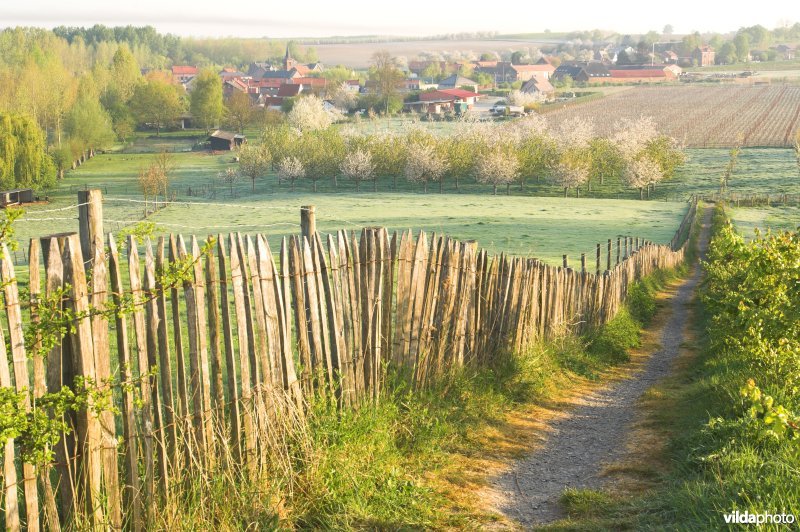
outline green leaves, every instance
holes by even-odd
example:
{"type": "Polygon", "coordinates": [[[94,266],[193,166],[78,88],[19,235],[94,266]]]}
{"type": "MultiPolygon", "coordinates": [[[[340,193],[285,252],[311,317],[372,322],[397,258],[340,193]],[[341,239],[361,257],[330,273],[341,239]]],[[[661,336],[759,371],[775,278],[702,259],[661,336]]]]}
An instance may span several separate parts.
{"type": "Polygon", "coordinates": [[[715,234],[710,246],[706,265],[707,285],[704,302],[711,315],[709,334],[711,346],[720,357],[736,361],[743,369],[757,378],[767,392],[757,386],[754,377],[738,390],[745,418],[755,422],[760,438],[800,440],[800,419],[791,409],[796,408],[800,383],[800,251],[800,238],[793,232],[757,234],[752,241],[746,243],[727,221],[722,208],[718,208],[714,218],[715,234]]]}
{"type": "Polygon", "coordinates": [[[5,113],[0,112],[0,185],[4,188],[29,187],[40,189],[49,187],[55,184],[55,170],[52,159],[47,152],[47,147],[44,133],[33,119],[25,115],[5,113]]]}
{"type": "Polygon", "coordinates": [[[776,405],[773,397],[762,393],[753,379],[749,379],[746,385],[741,388],[740,392],[748,417],[760,423],[759,434],[763,437],[796,441],[800,440],[800,418],[782,405],[776,405]]]}

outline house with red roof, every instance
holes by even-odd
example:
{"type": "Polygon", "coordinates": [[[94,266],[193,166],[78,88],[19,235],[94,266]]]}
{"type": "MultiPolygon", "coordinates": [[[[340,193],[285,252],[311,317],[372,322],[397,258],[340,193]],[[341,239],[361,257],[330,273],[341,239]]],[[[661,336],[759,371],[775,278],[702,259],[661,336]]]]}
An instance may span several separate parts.
{"type": "Polygon", "coordinates": [[[346,87],[347,91],[356,93],[360,92],[361,88],[360,82],[357,78],[356,80],[346,80],[343,84],[344,87],[346,87]]]}
{"type": "Polygon", "coordinates": [[[193,78],[198,74],[198,69],[196,66],[178,65],[174,65],[171,70],[173,79],[176,83],[184,84],[193,78]]]}
{"type": "Polygon", "coordinates": [[[545,64],[523,65],[511,65],[511,68],[516,72],[516,77],[515,81],[527,81],[535,77],[541,80],[549,80],[556,69],[552,64],[547,63],[545,64]]]}
{"type": "Polygon", "coordinates": [[[609,69],[611,76],[602,81],[614,83],[647,83],[673,81],[680,75],[681,69],[675,65],[630,65],[628,66],[618,66],[609,69]]]}
{"type": "Polygon", "coordinates": [[[475,72],[484,73],[494,77],[494,84],[505,83],[512,83],[518,81],[527,81],[535,77],[542,80],[548,80],[557,69],[544,58],[543,58],[535,64],[528,65],[514,64],[509,61],[485,62],[476,62],[475,72]]]}
{"type": "Polygon", "coordinates": [[[408,110],[412,110],[420,113],[437,115],[447,112],[453,112],[460,114],[471,108],[480,96],[479,94],[466,90],[460,89],[442,89],[420,93],[418,101],[406,102],[403,106],[408,110]]]}
{"type": "Polygon", "coordinates": [[[419,96],[420,101],[428,101],[449,100],[458,103],[465,103],[470,106],[474,105],[480,96],[480,94],[470,91],[462,89],[441,89],[422,93],[419,96]]]}

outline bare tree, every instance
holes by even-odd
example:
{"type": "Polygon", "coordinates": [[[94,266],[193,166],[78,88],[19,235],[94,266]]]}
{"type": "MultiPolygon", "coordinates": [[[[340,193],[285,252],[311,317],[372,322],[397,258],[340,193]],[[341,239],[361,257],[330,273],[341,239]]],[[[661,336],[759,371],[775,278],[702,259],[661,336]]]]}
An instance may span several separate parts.
{"type": "Polygon", "coordinates": [[[149,213],[148,208],[150,197],[155,203],[155,199],[160,189],[160,177],[158,168],[154,165],[150,165],[149,167],[141,169],[138,176],[138,183],[143,195],[144,203],[144,214],[146,217],[149,213]]]}
{"type": "Polygon", "coordinates": [[[281,180],[287,180],[291,182],[292,191],[295,192],[295,184],[296,180],[305,177],[306,171],[301,161],[297,157],[289,156],[279,160],[277,167],[277,173],[281,180]]]}
{"type": "Polygon", "coordinates": [[[359,148],[346,155],[340,167],[343,176],[352,180],[355,182],[357,191],[359,191],[361,182],[367,180],[373,179],[375,175],[375,165],[372,161],[371,154],[367,151],[359,148]]]}
{"type": "Polygon", "coordinates": [[[234,186],[238,181],[241,175],[235,168],[229,167],[224,171],[218,172],[218,178],[225,184],[229,186],[230,190],[231,197],[234,197],[234,186]]]}
{"type": "Polygon", "coordinates": [[[798,130],[796,134],[796,135],[794,143],[794,148],[797,161],[798,171],[800,174],[800,130],[798,130]]]}
{"type": "Polygon", "coordinates": [[[370,70],[371,78],[377,83],[377,92],[384,105],[385,112],[388,116],[391,101],[397,97],[399,89],[398,84],[403,80],[403,75],[398,67],[396,59],[386,50],[379,50],[372,55],[372,65],[370,70]]]}
{"type": "Polygon", "coordinates": [[[738,142],[737,145],[732,148],[729,153],[729,160],[723,175],[723,179],[721,180],[720,193],[727,192],[729,183],[738,163],[738,158],[741,151],[741,147],[738,142]]]}
{"type": "Polygon", "coordinates": [[[165,202],[169,201],[169,186],[176,164],[173,155],[165,150],[162,150],[156,157],[153,164],[158,172],[157,179],[159,187],[165,202]]]}

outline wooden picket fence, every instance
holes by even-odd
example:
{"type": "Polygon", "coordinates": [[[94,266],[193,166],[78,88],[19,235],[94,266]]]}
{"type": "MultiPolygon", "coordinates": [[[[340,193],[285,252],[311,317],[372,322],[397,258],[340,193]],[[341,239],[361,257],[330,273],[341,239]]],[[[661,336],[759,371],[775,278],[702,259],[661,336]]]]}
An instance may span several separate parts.
{"type": "Polygon", "coordinates": [[[424,388],[443,375],[468,364],[491,366],[501,352],[526,349],[537,341],[570,332],[584,332],[608,322],[624,302],[629,284],[661,268],[672,268],[682,263],[697,204],[693,201],[671,247],[630,239],[618,243],[614,259],[610,240],[603,271],[598,246],[596,271],[556,267],[528,257],[490,256],[473,242],[460,242],[444,236],[389,232],[383,228],[364,228],[359,234],[340,231],[325,238],[317,232],[284,238],[276,255],[264,236],[224,235],[202,239],[172,235],[138,244],[132,236],[125,242],[127,262],[123,264],[114,237],[97,231],[102,214],[88,206],[80,234],[55,235],[30,242],[29,300],[22,303],[9,250],[3,248],[0,263],[8,329],[0,326],[0,352],[0,386],[31,391],[27,409],[42,395],[84,381],[113,393],[115,408],[90,394],[86,407],[67,416],[74,431],[63,434],[55,449],[55,462],[39,468],[20,461],[13,438],[4,444],[3,515],[8,529],[58,529],[62,526],[143,530],[153,525],[155,507],[173,496],[183,477],[210,475],[224,467],[258,476],[270,461],[268,440],[279,422],[302,423],[311,400],[321,397],[347,409],[379,400],[390,370],[404,373],[415,388],[424,388]],[[57,298],[71,322],[45,357],[33,357],[31,376],[24,330],[44,315],[42,303],[57,298]],[[12,366],[8,365],[6,345],[10,345],[12,366]],[[125,312],[103,312],[112,308],[126,308],[125,312]]]}
{"type": "Polygon", "coordinates": [[[739,207],[759,207],[782,206],[800,206],[800,194],[790,194],[786,193],[778,194],[768,194],[740,193],[733,192],[722,194],[716,193],[702,195],[701,200],[705,202],[712,203],[724,202],[732,206],[739,207]]]}

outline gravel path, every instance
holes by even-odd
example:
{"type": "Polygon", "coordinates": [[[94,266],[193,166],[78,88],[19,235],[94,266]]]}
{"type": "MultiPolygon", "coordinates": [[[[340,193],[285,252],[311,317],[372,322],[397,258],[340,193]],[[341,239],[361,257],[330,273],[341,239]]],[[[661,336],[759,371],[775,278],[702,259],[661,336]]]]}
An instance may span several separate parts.
{"type": "MultiPolygon", "coordinates": [[[[624,448],[627,434],[635,418],[637,401],[644,392],[670,373],[673,360],[677,357],[688,318],[686,308],[700,279],[701,270],[698,266],[690,278],[680,285],[669,303],[671,315],[663,330],[660,350],[652,354],[640,369],[629,376],[583,398],[578,406],[568,416],[551,422],[551,431],[541,450],[518,462],[511,469],[496,480],[492,490],[496,496],[496,508],[525,527],[548,523],[563,518],[558,502],[564,488],[600,488],[604,481],[599,475],[605,465],[619,459],[624,448]]],[[[706,209],[700,240],[700,248],[704,253],[709,239],[711,209],[706,209]]]]}

